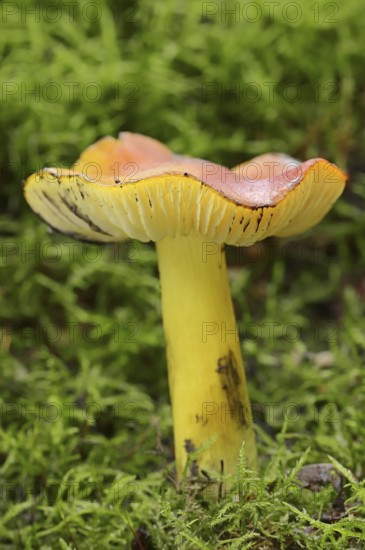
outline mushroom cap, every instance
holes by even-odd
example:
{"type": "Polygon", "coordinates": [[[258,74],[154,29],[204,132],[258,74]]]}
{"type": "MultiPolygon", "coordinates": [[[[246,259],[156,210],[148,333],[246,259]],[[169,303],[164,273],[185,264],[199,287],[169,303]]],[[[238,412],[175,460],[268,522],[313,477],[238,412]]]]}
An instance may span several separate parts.
{"type": "Polygon", "coordinates": [[[33,210],[54,229],[78,239],[96,242],[120,242],[130,238],[145,241],[158,241],[167,236],[194,234],[215,242],[246,246],[270,236],[291,236],[309,229],[322,219],[343,191],[347,177],[338,167],[319,157],[302,163],[286,155],[275,153],[261,155],[232,169],[204,160],[175,154],[158,141],[142,135],[124,132],[116,139],[106,136],[87,148],[71,169],[45,168],[27,178],[24,185],[25,198],[33,210]]]}

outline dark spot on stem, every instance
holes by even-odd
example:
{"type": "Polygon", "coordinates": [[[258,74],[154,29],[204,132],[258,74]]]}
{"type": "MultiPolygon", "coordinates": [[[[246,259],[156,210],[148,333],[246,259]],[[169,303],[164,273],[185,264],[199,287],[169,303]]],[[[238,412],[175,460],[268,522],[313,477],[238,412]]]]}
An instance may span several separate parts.
{"type": "Polygon", "coordinates": [[[197,450],[194,444],[191,439],[185,439],[184,442],[184,447],[187,453],[189,454],[197,450]]]}
{"type": "Polygon", "coordinates": [[[208,419],[206,414],[204,419],[204,415],[200,415],[196,414],[195,417],[195,418],[197,425],[200,421],[202,424],[202,425],[206,425],[208,423],[208,419]]]}
{"type": "MultiPolygon", "coordinates": [[[[199,473],[198,461],[196,459],[192,459],[190,465],[190,473],[191,477],[198,477],[199,473]]],[[[191,439],[185,439],[184,442],[184,447],[188,455],[193,452],[196,451],[196,447],[191,439]]]]}
{"type": "Polygon", "coordinates": [[[238,366],[237,361],[232,350],[229,350],[228,354],[218,359],[216,371],[222,380],[222,388],[227,396],[228,405],[226,413],[230,415],[233,421],[238,422],[243,425],[247,423],[246,421],[244,408],[242,402],[240,390],[241,380],[238,370],[238,366]]]}

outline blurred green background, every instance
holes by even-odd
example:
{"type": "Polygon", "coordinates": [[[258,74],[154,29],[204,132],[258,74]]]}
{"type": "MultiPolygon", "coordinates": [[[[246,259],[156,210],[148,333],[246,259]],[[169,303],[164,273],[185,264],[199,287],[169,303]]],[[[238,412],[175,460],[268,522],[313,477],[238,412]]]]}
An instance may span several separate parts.
{"type": "Polygon", "coordinates": [[[168,0],[129,2],[46,2],[1,2],[0,7],[1,88],[0,119],[0,225],[1,239],[0,302],[1,341],[0,386],[1,421],[0,436],[0,548],[9,548],[159,548],[362,548],[364,537],[364,453],[365,253],[364,190],[365,50],[363,46],[365,12],[358,1],[336,2],[188,2],[168,0]],[[132,243],[100,248],[50,234],[25,204],[20,181],[42,166],[71,166],[84,148],[103,136],[124,130],[146,134],[161,140],[178,153],[201,157],[230,166],[267,151],[281,151],[304,160],[318,155],[337,163],[351,175],[347,190],[325,221],[306,235],[287,241],[271,240],[240,253],[227,249],[232,290],[258,431],[261,482],[245,474],[240,502],[201,503],[192,490],[180,495],[173,485],[173,443],[156,259],[153,246],[132,243]],[[320,493],[291,491],[299,465],[329,461],[329,454],[348,469],[341,474],[348,485],[340,496],[328,486],[320,493]]]}

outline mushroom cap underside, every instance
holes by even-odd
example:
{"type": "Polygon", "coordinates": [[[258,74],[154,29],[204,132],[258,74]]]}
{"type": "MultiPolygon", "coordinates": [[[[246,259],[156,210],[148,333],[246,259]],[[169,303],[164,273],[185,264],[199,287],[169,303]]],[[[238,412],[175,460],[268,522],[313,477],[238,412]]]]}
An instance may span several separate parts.
{"type": "Polygon", "coordinates": [[[262,155],[231,170],[208,161],[175,155],[159,142],[136,134],[122,133],[122,139],[104,138],[86,150],[71,170],[46,168],[28,177],[24,187],[25,197],[32,209],[52,228],[77,239],[96,242],[120,242],[130,238],[144,241],[158,241],[167,236],[194,234],[215,242],[246,246],[270,236],[289,236],[301,233],[318,223],[330,209],[345,188],[346,176],[339,168],[323,159],[314,159],[301,163],[285,155],[277,154],[262,155]],[[142,148],[146,153],[136,154],[142,148]]]}

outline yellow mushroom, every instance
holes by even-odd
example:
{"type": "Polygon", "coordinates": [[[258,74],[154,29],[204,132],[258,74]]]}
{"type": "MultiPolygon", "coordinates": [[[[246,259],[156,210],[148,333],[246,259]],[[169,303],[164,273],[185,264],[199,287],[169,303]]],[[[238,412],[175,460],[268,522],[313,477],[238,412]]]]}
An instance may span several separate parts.
{"type": "Polygon", "coordinates": [[[228,282],[223,244],[246,246],[270,236],[289,236],[303,232],[319,222],[341,194],[347,177],[338,167],[320,158],[301,163],[285,155],[277,154],[262,155],[231,170],[208,161],[175,155],[162,144],[148,137],[124,132],[116,139],[107,136],[88,148],[70,170],[45,168],[29,177],[25,183],[25,197],[32,209],[53,228],[74,238],[103,243],[119,242],[129,238],[156,242],[161,283],[163,316],[168,362],[169,387],[172,405],[177,473],[180,479],[190,452],[201,447],[192,464],[192,475],[234,472],[240,447],[244,441],[249,464],[254,467],[256,459],[255,439],[241,351],[228,282]]]}

